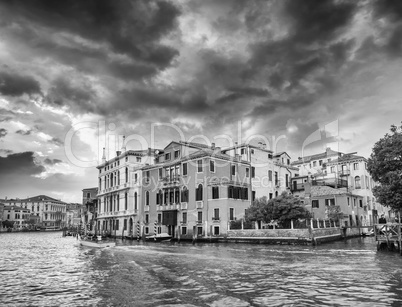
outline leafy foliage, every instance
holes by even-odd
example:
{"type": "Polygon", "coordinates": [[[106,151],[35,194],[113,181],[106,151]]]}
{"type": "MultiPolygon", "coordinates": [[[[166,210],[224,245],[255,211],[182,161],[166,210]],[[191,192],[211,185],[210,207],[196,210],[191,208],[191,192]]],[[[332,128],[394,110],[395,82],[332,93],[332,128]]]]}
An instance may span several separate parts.
{"type": "Polygon", "coordinates": [[[337,222],[341,220],[343,217],[343,213],[339,205],[335,205],[337,206],[328,206],[327,209],[328,218],[333,221],[337,222]]]}
{"type": "Polygon", "coordinates": [[[304,206],[301,202],[300,199],[295,197],[287,192],[283,192],[280,196],[272,199],[268,201],[266,197],[263,197],[255,200],[248,210],[246,210],[246,220],[255,221],[262,221],[268,223],[272,220],[277,220],[281,225],[285,227],[289,225],[291,220],[307,218],[310,218],[310,213],[304,206]]]}
{"type": "Polygon", "coordinates": [[[368,170],[374,180],[379,182],[379,186],[374,187],[373,192],[374,195],[381,204],[397,210],[402,209],[402,126],[398,127],[393,124],[390,129],[391,133],[387,133],[385,136],[375,143],[367,165],[368,170]]]}
{"type": "Polygon", "coordinates": [[[13,228],[15,222],[13,221],[6,220],[2,222],[3,227],[8,228],[13,228]]]}

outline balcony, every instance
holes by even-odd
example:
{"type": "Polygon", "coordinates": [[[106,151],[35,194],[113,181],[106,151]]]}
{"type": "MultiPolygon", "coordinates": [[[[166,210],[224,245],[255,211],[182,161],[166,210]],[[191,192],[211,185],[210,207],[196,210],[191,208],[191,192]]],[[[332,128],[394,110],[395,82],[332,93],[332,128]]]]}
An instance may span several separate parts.
{"type": "Polygon", "coordinates": [[[204,222],[201,220],[197,220],[196,223],[198,224],[202,224],[204,222]]]}
{"type": "Polygon", "coordinates": [[[340,176],[349,176],[350,174],[350,170],[343,170],[340,172],[340,176]]]}
{"type": "Polygon", "coordinates": [[[187,221],[180,221],[181,226],[182,225],[186,225],[187,223],[187,221]]]}
{"type": "Polygon", "coordinates": [[[198,209],[202,209],[203,207],[203,201],[197,201],[196,204],[196,208],[198,209]]]}
{"type": "Polygon", "coordinates": [[[212,217],[212,221],[215,223],[219,223],[220,221],[220,217],[212,217]]]}
{"type": "Polygon", "coordinates": [[[149,212],[149,207],[151,206],[144,206],[144,210],[145,212],[149,212]]]}
{"type": "Polygon", "coordinates": [[[312,185],[315,186],[329,186],[335,188],[340,188],[344,187],[347,188],[348,186],[348,181],[346,180],[335,178],[324,178],[320,179],[316,179],[312,181],[312,185]]]}
{"type": "Polygon", "coordinates": [[[181,203],[181,207],[180,205],[181,210],[184,210],[188,208],[188,204],[185,202],[181,203]]]}
{"type": "Polygon", "coordinates": [[[305,184],[303,183],[296,183],[298,184],[293,183],[290,188],[292,192],[297,191],[303,191],[305,188],[305,184]]]}
{"type": "Polygon", "coordinates": [[[162,178],[163,183],[164,181],[164,186],[176,186],[180,184],[180,175],[175,175],[173,176],[166,176],[162,178]]]}

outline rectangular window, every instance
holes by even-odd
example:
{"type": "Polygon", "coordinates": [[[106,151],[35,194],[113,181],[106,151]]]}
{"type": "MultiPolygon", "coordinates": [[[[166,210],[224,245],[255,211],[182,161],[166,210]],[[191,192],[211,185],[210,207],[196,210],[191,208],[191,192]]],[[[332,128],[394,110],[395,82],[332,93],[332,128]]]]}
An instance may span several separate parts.
{"type": "Polygon", "coordinates": [[[175,158],[179,158],[180,156],[180,150],[178,150],[174,152],[174,156],[175,158]]]}
{"type": "Polygon", "coordinates": [[[234,220],[234,208],[229,208],[229,220],[232,221],[234,220]]]}
{"type": "Polygon", "coordinates": [[[141,157],[136,157],[136,161],[139,163],[141,163],[141,157]]]}
{"type": "Polygon", "coordinates": [[[213,220],[219,220],[219,208],[215,208],[214,211],[214,215],[213,220]]]}
{"type": "Polygon", "coordinates": [[[289,176],[287,173],[285,176],[285,184],[288,189],[289,187],[289,176]]]}
{"type": "Polygon", "coordinates": [[[202,216],[202,211],[198,211],[197,216],[197,222],[200,223],[201,223],[203,219],[202,216]]]}
{"type": "Polygon", "coordinates": [[[330,171],[331,173],[335,173],[335,167],[333,166],[331,166],[330,171]]]}
{"type": "Polygon", "coordinates": [[[145,217],[145,223],[148,224],[149,222],[149,214],[146,214],[145,217]]]}
{"type": "Polygon", "coordinates": [[[363,202],[360,198],[359,203],[359,205],[362,209],[363,205],[363,202]]]}
{"type": "Polygon", "coordinates": [[[127,230],[127,219],[124,219],[124,221],[123,230],[127,230]]]}
{"type": "Polygon", "coordinates": [[[273,197],[273,193],[269,193],[269,199],[272,199],[273,197]]]}
{"type": "Polygon", "coordinates": [[[183,169],[183,176],[186,176],[188,172],[187,169],[187,163],[183,163],[183,167],[182,165],[183,169]]]}
{"type": "Polygon", "coordinates": [[[212,189],[212,198],[215,199],[219,199],[219,186],[213,186],[212,189]]]}
{"type": "Polygon", "coordinates": [[[313,167],[317,166],[316,165],[316,161],[313,161],[313,167]]]}
{"type": "Polygon", "coordinates": [[[183,235],[187,235],[187,227],[182,226],[181,229],[181,234],[183,235]]]}
{"type": "Polygon", "coordinates": [[[202,201],[203,199],[203,189],[201,184],[199,185],[198,186],[195,191],[196,193],[196,201],[202,201]]]}
{"type": "Polygon", "coordinates": [[[145,234],[149,234],[149,227],[145,227],[145,234]]]}
{"type": "Polygon", "coordinates": [[[188,191],[187,189],[183,189],[181,193],[181,202],[188,202],[188,191]]]}
{"type": "Polygon", "coordinates": [[[119,230],[119,220],[116,220],[116,230],[119,230]]]}
{"type": "Polygon", "coordinates": [[[160,212],[158,215],[158,223],[159,225],[162,221],[162,215],[160,212]]]}
{"type": "Polygon", "coordinates": [[[347,197],[347,205],[350,206],[350,199],[351,198],[347,197]]]}
{"type": "Polygon", "coordinates": [[[217,226],[214,226],[214,235],[219,235],[219,228],[221,227],[217,226]]]}
{"type": "Polygon", "coordinates": [[[165,156],[165,161],[170,160],[170,153],[166,153],[165,156]]]}
{"type": "Polygon", "coordinates": [[[160,168],[158,170],[158,178],[159,180],[162,179],[163,175],[163,170],[164,169],[160,168]]]}
{"type": "Polygon", "coordinates": [[[354,197],[353,202],[353,206],[356,207],[356,199],[354,197]]]}
{"type": "Polygon", "coordinates": [[[331,198],[333,199],[325,199],[325,205],[328,206],[334,206],[335,204],[335,199],[331,198]]]}
{"type": "Polygon", "coordinates": [[[359,164],[358,163],[354,163],[353,166],[354,170],[358,170],[359,168],[359,164]]]}
{"type": "Polygon", "coordinates": [[[175,189],[175,203],[179,203],[180,202],[179,195],[179,189],[175,189]]]}
{"type": "Polygon", "coordinates": [[[202,236],[203,232],[203,228],[201,227],[197,227],[197,235],[202,236]]]}
{"type": "Polygon", "coordinates": [[[137,182],[138,180],[138,175],[136,172],[134,176],[134,181],[137,182]]]}
{"type": "Polygon", "coordinates": [[[212,159],[210,162],[210,172],[213,172],[214,174],[215,170],[215,163],[212,159]]]}
{"type": "Polygon", "coordinates": [[[322,166],[322,162],[324,161],[320,160],[319,161],[319,166],[322,166]]]}
{"type": "Polygon", "coordinates": [[[182,223],[187,223],[187,212],[183,212],[182,215],[182,223]]]}
{"type": "Polygon", "coordinates": [[[248,178],[250,176],[249,172],[249,168],[246,168],[246,177],[248,178]]]}
{"type": "Polygon", "coordinates": [[[231,175],[234,176],[236,175],[236,167],[237,166],[233,165],[231,167],[231,175]]]}
{"type": "Polygon", "coordinates": [[[317,200],[312,200],[312,208],[319,208],[319,201],[317,200]]]}
{"type": "Polygon", "coordinates": [[[273,182],[272,181],[272,173],[273,175],[272,170],[269,170],[268,173],[268,177],[269,181],[273,182]]]}
{"type": "Polygon", "coordinates": [[[268,154],[268,159],[272,159],[273,157],[273,155],[272,154],[268,154]]]}
{"type": "Polygon", "coordinates": [[[250,153],[251,151],[251,154],[254,154],[254,149],[251,149],[250,153]]]}
{"type": "Polygon", "coordinates": [[[199,173],[203,172],[202,164],[202,160],[197,160],[197,172],[199,173]]]}
{"type": "Polygon", "coordinates": [[[241,155],[244,155],[246,151],[245,152],[245,148],[241,148],[241,155]]]}
{"type": "Polygon", "coordinates": [[[255,167],[251,167],[251,177],[254,178],[255,178],[255,167]]]}

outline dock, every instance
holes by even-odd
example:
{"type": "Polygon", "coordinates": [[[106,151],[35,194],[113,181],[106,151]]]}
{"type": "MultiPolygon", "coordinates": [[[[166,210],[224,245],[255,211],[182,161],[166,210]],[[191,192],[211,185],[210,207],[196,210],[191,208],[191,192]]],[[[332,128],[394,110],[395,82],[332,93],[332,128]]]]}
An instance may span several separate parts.
{"type": "Polygon", "coordinates": [[[402,255],[401,245],[402,239],[401,235],[401,231],[402,223],[389,223],[383,224],[375,224],[373,228],[374,232],[375,239],[377,243],[377,250],[387,249],[388,250],[396,250],[402,255]]]}

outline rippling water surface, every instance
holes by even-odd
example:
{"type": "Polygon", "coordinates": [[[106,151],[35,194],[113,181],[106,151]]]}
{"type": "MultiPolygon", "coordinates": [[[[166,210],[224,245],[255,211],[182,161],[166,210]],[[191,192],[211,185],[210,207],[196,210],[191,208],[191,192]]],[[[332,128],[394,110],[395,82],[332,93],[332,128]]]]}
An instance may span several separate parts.
{"type": "Polygon", "coordinates": [[[396,252],[377,252],[373,238],[355,239],[313,247],[309,246],[226,244],[143,243],[118,241],[116,248],[94,249],[79,246],[74,237],[61,238],[61,232],[46,233],[0,233],[0,306],[313,306],[402,306],[402,257],[396,252]]]}

